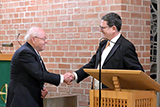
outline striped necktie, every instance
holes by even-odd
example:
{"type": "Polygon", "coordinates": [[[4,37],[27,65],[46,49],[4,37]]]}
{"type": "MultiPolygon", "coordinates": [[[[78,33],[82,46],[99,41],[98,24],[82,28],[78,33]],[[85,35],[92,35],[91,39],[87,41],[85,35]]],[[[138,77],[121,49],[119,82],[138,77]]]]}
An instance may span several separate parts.
{"type": "Polygon", "coordinates": [[[41,65],[44,71],[44,67],[42,59],[40,56],[41,55],[38,55],[41,65]]]}

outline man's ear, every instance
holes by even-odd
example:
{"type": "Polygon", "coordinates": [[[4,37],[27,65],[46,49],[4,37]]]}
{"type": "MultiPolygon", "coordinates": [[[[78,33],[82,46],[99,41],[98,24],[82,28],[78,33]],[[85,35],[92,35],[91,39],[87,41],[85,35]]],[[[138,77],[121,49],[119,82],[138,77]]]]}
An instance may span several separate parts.
{"type": "Polygon", "coordinates": [[[117,29],[116,26],[112,26],[112,29],[114,33],[118,30],[117,29]]]}
{"type": "Polygon", "coordinates": [[[35,38],[36,37],[31,37],[31,41],[34,45],[36,40],[35,38]]]}

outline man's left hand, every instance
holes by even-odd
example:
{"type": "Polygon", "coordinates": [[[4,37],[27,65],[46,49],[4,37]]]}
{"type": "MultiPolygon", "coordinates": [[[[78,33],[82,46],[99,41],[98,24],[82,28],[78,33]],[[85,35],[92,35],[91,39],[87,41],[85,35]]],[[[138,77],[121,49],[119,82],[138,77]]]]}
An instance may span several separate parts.
{"type": "Polygon", "coordinates": [[[42,91],[41,89],[41,98],[45,98],[48,93],[48,91],[44,86],[42,91]]]}

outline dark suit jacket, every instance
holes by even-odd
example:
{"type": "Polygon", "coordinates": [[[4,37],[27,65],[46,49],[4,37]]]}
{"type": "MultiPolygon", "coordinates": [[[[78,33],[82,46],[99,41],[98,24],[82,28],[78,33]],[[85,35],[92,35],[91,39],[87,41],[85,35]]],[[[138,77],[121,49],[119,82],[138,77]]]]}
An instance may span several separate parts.
{"type": "MultiPolygon", "coordinates": [[[[129,41],[126,39],[121,35],[119,39],[117,41],[112,49],[105,60],[103,66],[102,64],[102,69],[117,69],[140,70],[144,71],[143,68],[140,63],[137,56],[134,45],[129,41]]],[[[84,79],[85,78],[89,76],[86,72],[83,71],[84,67],[85,68],[97,69],[98,64],[100,59],[99,54],[100,46],[97,50],[96,54],[92,56],[90,62],[85,65],[78,70],[76,72],[78,76],[78,80],[77,81],[78,83],[84,79]]],[[[101,53],[104,49],[106,45],[107,41],[102,41],[100,44],[101,47],[102,45],[101,51],[101,53]]]]}
{"type": "Polygon", "coordinates": [[[58,86],[60,82],[60,75],[58,74],[49,73],[46,69],[44,63],[41,66],[40,60],[37,54],[33,48],[29,43],[26,43],[15,52],[11,61],[11,70],[9,87],[8,92],[6,107],[43,107],[43,100],[41,97],[41,90],[43,87],[44,82],[47,82],[55,85],[58,86]]]}

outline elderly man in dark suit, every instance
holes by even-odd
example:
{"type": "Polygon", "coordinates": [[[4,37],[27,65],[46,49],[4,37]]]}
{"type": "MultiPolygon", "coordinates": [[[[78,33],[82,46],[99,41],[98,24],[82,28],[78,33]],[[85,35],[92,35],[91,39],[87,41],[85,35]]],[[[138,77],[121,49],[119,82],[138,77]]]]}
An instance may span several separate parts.
{"type": "Polygon", "coordinates": [[[39,52],[44,50],[45,49],[45,45],[47,42],[46,33],[40,28],[36,27],[32,27],[28,32],[26,36],[25,37],[26,43],[22,46],[15,52],[11,61],[11,71],[9,87],[8,92],[6,107],[43,107],[43,99],[49,91],[44,87],[44,83],[46,82],[58,86],[59,84],[64,82],[68,84],[73,80],[71,76],[70,77],[71,73],[66,73],[63,75],[51,73],[47,71],[43,62],[43,61],[40,56],[39,52]]]}
{"type": "MultiPolygon", "coordinates": [[[[74,72],[73,72],[75,76],[74,75],[75,80],[79,83],[81,81],[85,78],[89,76],[83,69],[86,68],[98,69],[100,67],[99,64],[100,56],[99,58],[100,50],[102,54],[101,56],[102,60],[101,61],[101,68],[104,69],[121,69],[136,70],[140,70],[144,71],[138,59],[136,51],[134,46],[131,42],[124,38],[120,32],[122,23],[121,18],[118,14],[112,12],[107,14],[102,17],[101,22],[99,26],[103,36],[102,37],[106,39],[104,40],[102,40],[100,44],[101,48],[99,47],[96,52],[96,54],[92,56],[91,60],[85,65],[78,70],[74,72]],[[106,47],[106,46],[109,41],[109,46],[106,47]]],[[[96,89],[100,88],[95,80],[94,86],[95,84],[96,89]]],[[[103,88],[106,86],[102,85],[104,86],[103,88]]]]}

